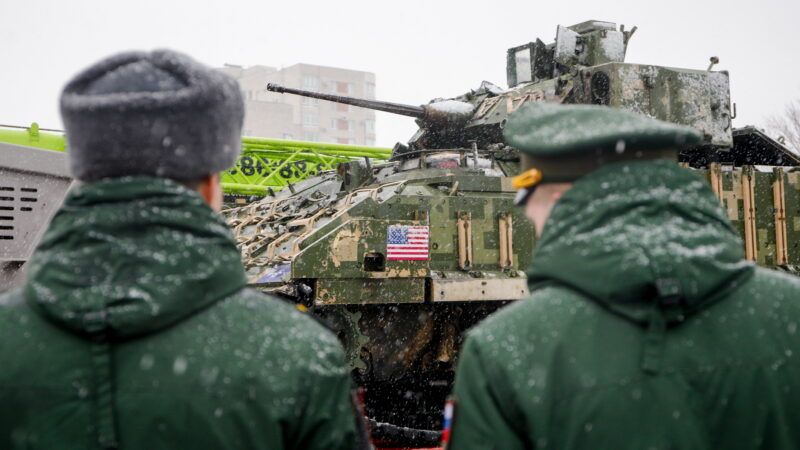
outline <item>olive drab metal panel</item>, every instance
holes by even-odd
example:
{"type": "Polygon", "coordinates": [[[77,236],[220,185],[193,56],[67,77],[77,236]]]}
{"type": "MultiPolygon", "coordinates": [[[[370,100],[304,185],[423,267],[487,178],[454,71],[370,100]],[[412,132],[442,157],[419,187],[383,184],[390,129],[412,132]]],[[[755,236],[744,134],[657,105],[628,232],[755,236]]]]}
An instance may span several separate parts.
{"type": "Polygon", "coordinates": [[[707,176],[712,189],[721,201],[727,213],[728,219],[741,234],[746,258],[764,266],[773,267],[795,272],[800,261],[800,190],[798,186],[800,174],[796,169],[782,167],[748,166],[737,168],[712,164],[707,171],[707,176]]]}

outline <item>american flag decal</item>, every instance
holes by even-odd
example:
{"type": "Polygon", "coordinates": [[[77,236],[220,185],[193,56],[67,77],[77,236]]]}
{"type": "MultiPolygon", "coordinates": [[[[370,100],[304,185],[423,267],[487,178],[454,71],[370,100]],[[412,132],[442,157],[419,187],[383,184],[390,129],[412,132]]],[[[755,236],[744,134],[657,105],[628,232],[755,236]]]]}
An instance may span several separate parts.
{"type": "Polygon", "coordinates": [[[387,260],[392,261],[423,261],[429,259],[429,226],[423,226],[389,225],[387,231],[387,260]]]}

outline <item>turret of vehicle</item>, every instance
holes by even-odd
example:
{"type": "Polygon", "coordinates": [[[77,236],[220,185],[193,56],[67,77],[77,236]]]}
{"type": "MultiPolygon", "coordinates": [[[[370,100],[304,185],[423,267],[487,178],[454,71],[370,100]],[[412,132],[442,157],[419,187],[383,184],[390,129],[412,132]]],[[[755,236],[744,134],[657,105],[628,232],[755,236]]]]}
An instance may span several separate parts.
{"type": "Polygon", "coordinates": [[[706,152],[732,147],[731,109],[728,72],[722,71],[683,69],[628,63],[624,62],[627,47],[636,28],[629,31],[610,22],[588,21],[569,27],[558,26],[555,42],[546,45],[540,40],[509,49],[507,55],[507,76],[509,89],[504,90],[485,80],[477,89],[451,99],[435,99],[426,105],[414,106],[305,91],[271,84],[266,89],[276,92],[294,94],[358,106],[416,118],[420,128],[406,145],[399,144],[395,149],[395,156],[416,151],[476,147],[483,150],[502,142],[502,129],[509,114],[527,102],[538,102],[598,104],[624,108],[663,120],[693,126],[705,134],[705,144],[700,148],[706,152]]]}

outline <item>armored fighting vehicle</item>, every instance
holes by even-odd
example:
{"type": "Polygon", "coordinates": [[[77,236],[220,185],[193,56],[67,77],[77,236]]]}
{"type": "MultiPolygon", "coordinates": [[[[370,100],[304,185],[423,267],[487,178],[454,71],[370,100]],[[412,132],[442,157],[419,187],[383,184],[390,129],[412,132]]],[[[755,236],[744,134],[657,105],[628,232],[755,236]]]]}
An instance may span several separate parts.
{"type": "Polygon", "coordinates": [[[535,41],[507,50],[508,90],[484,81],[479,88],[452,99],[436,99],[425,105],[415,106],[351,98],[271,85],[267,89],[415,117],[419,129],[406,144],[397,144],[388,163],[376,164],[368,159],[341,164],[337,170],[306,180],[266,199],[226,211],[253,286],[295,301],[329,323],[342,339],[358,382],[365,388],[365,407],[378,443],[425,445],[437,442],[442,405],[450,386],[462,332],[499,307],[527,295],[524,270],[532,256],[534,229],[512,205],[514,193],[509,178],[518,172],[518,153],[503,143],[502,130],[510,113],[528,102],[599,104],[622,108],[656,118],[695,127],[704,134],[704,143],[681,153],[683,164],[694,168],[711,183],[744,238],[748,258],[790,270],[800,259],[798,218],[788,228],[786,217],[800,217],[800,175],[788,167],[800,164],[797,156],[756,129],[733,131],[728,72],[685,69],[626,63],[625,54],[633,32],[608,22],[590,21],[567,27],[558,26],[554,43],[535,41]]]}

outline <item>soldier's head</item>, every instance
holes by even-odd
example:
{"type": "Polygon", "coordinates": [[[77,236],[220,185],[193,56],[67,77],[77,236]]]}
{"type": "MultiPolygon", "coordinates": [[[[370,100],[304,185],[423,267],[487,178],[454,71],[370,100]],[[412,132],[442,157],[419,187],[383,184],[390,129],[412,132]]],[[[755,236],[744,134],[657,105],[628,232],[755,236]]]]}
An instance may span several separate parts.
{"type": "Polygon", "coordinates": [[[513,179],[514,187],[518,189],[516,204],[525,207],[527,216],[534,224],[539,236],[553,207],[574,182],[602,166],[636,160],[670,159],[676,161],[679,149],[684,146],[699,143],[702,137],[700,133],[692,128],[661,121],[611,107],[588,105],[560,105],[533,103],[524,106],[512,114],[504,129],[504,136],[507,143],[521,151],[521,174],[513,179]]]}
{"type": "Polygon", "coordinates": [[[60,99],[60,106],[68,144],[67,151],[73,176],[84,182],[130,176],[148,176],[172,179],[198,191],[214,209],[220,209],[222,193],[218,173],[234,164],[240,152],[244,109],[242,95],[235,80],[180,53],[168,50],[149,52],[127,52],[108,57],[89,67],[77,75],[65,86],[60,99]]]}

